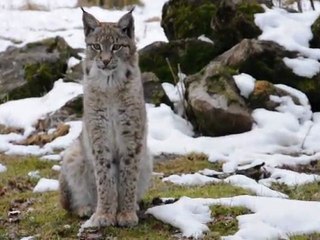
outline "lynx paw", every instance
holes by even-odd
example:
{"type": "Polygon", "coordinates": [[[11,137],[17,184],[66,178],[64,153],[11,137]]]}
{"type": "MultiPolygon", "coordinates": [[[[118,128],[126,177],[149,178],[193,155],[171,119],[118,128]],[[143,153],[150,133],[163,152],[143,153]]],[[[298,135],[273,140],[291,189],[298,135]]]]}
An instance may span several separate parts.
{"type": "Polygon", "coordinates": [[[116,223],[116,219],[114,215],[112,214],[100,214],[94,213],[89,220],[88,220],[81,226],[84,228],[99,227],[97,228],[109,226],[114,226],[116,223]]]}
{"type": "Polygon", "coordinates": [[[94,210],[91,206],[82,206],[84,207],[80,207],[75,210],[75,212],[80,218],[89,217],[93,214],[94,210]]]}
{"type": "Polygon", "coordinates": [[[135,211],[131,211],[133,212],[121,212],[117,214],[117,222],[118,226],[125,227],[130,227],[134,226],[138,224],[138,219],[137,215],[135,211]]]}

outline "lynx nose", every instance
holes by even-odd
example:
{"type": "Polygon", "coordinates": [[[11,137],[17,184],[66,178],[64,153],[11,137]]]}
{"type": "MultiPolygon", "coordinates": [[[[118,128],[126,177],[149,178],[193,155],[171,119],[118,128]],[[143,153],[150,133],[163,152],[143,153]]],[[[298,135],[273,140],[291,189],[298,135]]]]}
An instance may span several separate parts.
{"type": "Polygon", "coordinates": [[[102,61],[104,65],[105,66],[106,66],[110,63],[111,59],[103,59],[102,61]]]}

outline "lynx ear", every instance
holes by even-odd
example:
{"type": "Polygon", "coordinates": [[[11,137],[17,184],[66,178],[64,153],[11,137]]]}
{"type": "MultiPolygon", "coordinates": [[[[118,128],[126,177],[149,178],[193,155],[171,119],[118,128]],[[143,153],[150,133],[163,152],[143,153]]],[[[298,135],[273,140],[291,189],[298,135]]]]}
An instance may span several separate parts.
{"type": "Polygon", "coordinates": [[[83,12],[82,21],[83,19],[84,30],[85,36],[88,36],[94,29],[100,25],[100,22],[92,15],[87,12],[81,7],[81,9],[83,12]]]}
{"type": "Polygon", "coordinates": [[[118,22],[118,26],[124,34],[126,34],[129,38],[134,39],[134,20],[132,14],[134,7],[128,12],[128,13],[121,17],[121,18],[118,22]]]}

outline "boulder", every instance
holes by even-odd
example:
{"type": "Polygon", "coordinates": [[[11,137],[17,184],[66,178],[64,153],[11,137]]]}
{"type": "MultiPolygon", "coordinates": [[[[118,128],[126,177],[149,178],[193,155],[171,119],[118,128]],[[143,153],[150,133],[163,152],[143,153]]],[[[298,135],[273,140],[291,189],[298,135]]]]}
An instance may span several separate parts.
{"type": "Polygon", "coordinates": [[[75,121],[80,120],[82,119],[83,109],[83,95],[80,95],[68,101],[63,107],[56,111],[47,115],[44,119],[39,120],[38,124],[36,127],[36,129],[44,131],[45,130],[47,130],[51,128],[55,128],[62,122],[75,121]]]}
{"type": "Polygon", "coordinates": [[[81,81],[83,78],[83,63],[81,60],[81,62],[72,67],[68,69],[64,77],[64,81],[67,82],[81,82],[81,81]]]}
{"type": "Polygon", "coordinates": [[[310,40],[309,44],[310,42],[310,47],[313,48],[320,48],[320,18],[319,16],[313,24],[312,23],[311,29],[313,36],[314,37],[310,40]]]}
{"type": "Polygon", "coordinates": [[[197,38],[204,33],[207,37],[211,37],[212,31],[210,27],[210,22],[212,17],[216,11],[216,1],[210,0],[170,0],[163,6],[162,15],[162,19],[161,24],[167,37],[169,41],[173,40],[191,38],[197,38]]]}
{"type": "Polygon", "coordinates": [[[154,72],[161,82],[167,82],[174,83],[174,79],[168,63],[169,61],[173,71],[176,76],[178,69],[179,64],[182,72],[188,75],[193,74],[197,72],[210,62],[213,58],[217,56],[218,54],[213,44],[201,40],[191,39],[186,39],[184,40],[180,40],[172,41],[168,43],[162,42],[156,42],[149,45],[139,51],[140,59],[140,67],[142,72],[154,72]]]}
{"type": "Polygon", "coordinates": [[[320,75],[319,73],[311,78],[298,76],[285,64],[283,60],[285,57],[292,58],[296,58],[300,55],[296,52],[292,52],[288,51],[281,46],[274,42],[251,39],[244,39],[238,44],[226,52],[216,58],[215,61],[219,61],[223,65],[233,69],[238,72],[241,72],[249,74],[257,79],[265,79],[275,84],[284,84],[297,89],[305,93],[309,99],[313,111],[320,111],[320,75]]]}
{"type": "Polygon", "coordinates": [[[204,35],[214,41],[217,52],[221,53],[233,46],[243,39],[246,38],[255,38],[261,34],[261,30],[254,24],[254,14],[264,12],[263,8],[254,0],[198,0],[170,0],[163,7],[161,24],[169,41],[190,38],[197,38],[202,35],[204,35]]]}
{"type": "Polygon", "coordinates": [[[60,37],[46,39],[38,42],[28,44],[21,48],[16,48],[10,47],[4,52],[0,53],[0,102],[3,102],[7,100],[40,96],[52,89],[54,81],[55,81],[64,76],[67,68],[67,61],[72,56],[77,57],[77,51],[73,49],[66,43],[64,39],[60,37]]]}
{"type": "Polygon", "coordinates": [[[275,86],[270,82],[263,80],[257,80],[255,83],[254,89],[247,99],[245,99],[245,100],[247,104],[251,109],[260,108],[264,108],[268,110],[274,111],[279,106],[279,102],[275,102],[270,99],[270,96],[276,96],[280,97],[285,96],[290,96],[295,104],[299,105],[301,104],[299,100],[294,96],[293,97],[290,93],[283,90],[275,86]]]}
{"type": "Polygon", "coordinates": [[[224,66],[218,62],[210,62],[203,70],[196,74],[188,77],[186,80],[186,94],[188,103],[187,112],[188,119],[192,122],[196,130],[201,134],[208,136],[219,136],[244,132],[250,130],[252,126],[253,120],[251,116],[251,110],[247,107],[243,98],[241,97],[233,79],[232,75],[236,74],[234,71],[224,66]]]}
{"type": "Polygon", "coordinates": [[[221,53],[229,49],[238,43],[243,39],[257,38],[262,32],[254,23],[254,14],[264,12],[263,8],[260,5],[253,1],[241,1],[227,0],[222,0],[218,6],[217,10],[211,21],[212,33],[212,38],[214,42],[215,46],[219,51],[221,53]]]}
{"type": "Polygon", "coordinates": [[[143,85],[145,102],[155,104],[153,105],[158,106],[162,103],[164,103],[167,105],[172,107],[173,109],[173,105],[172,103],[165,92],[158,77],[153,73],[151,72],[143,72],[141,76],[143,85]]]}

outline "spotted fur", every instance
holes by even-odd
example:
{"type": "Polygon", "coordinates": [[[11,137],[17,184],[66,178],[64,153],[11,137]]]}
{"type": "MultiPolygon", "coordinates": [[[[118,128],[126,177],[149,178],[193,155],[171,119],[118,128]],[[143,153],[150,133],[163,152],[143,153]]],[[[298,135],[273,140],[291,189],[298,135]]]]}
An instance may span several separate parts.
{"type": "Polygon", "coordinates": [[[99,22],[95,17],[83,10],[83,18],[86,46],[86,58],[84,62],[84,105],[83,128],[81,136],[66,152],[64,156],[60,178],[61,195],[61,201],[64,208],[81,216],[89,216],[93,214],[87,223],[91,226],[107,226],[111,225],[132,226],[138,224],[137,209],[137,202],[146,190],[150,181],[152,169],[152,161],[148,153],[146,143],[146,112],[137,54],[134,39],[134,24],[131,11],[125,15],[116,23],[99,22]]]}

